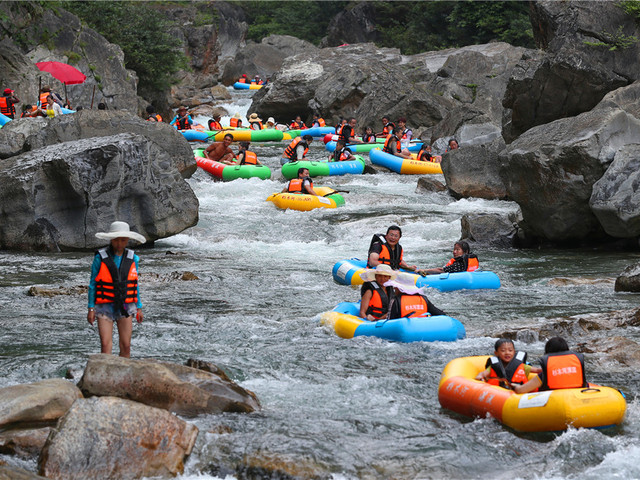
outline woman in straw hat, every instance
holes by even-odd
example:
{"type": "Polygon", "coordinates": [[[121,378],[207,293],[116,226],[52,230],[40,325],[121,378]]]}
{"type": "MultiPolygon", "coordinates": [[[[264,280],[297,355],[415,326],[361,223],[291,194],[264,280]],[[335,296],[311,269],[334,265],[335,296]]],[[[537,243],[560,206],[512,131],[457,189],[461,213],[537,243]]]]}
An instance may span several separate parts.
{"type": "Polygon", "coordinates": [[[257,113],[251,113],[248,120],[249,120],[249,128],[253,130],[260,130],[263,128],[262,119],[260,118],[259,117],[257,113]]]}
{"type": "Polygon", "coordinates": [[[94,258],[89,289],[88,311],[87,320],[92,326],[97,318],[101,344],[101,353],[111,354],[112,348],[113,323],[116,322],[119,338],[119,355],[123,357],[130,357],[130,347],[132,331],[132,319],[135,314],[138,324],[143,322],[142,305],[139,294],[138,279],[138,267],[139,257],[131,250],[126,248],[130,238],[144,244],[145,237],[131,230],[126,222],[116,221],[111,224],[108,232],[97,232],[95,237],[106,240],[111,240],[109,246],[101,249],[97,252],[94,258]]]}
{"type": "Polygon", "coordinates": [[[393,288],[385,287],[384,284],[397,277],[398,272],[392,270],[390,266],[384,264],[380,264],[374,269],[368,269],[360,275],[364,282],[361,291],[361,296],[360,317],[371,321],[375,321],[387,317],[389,306],[393,297],[393,288]]]}

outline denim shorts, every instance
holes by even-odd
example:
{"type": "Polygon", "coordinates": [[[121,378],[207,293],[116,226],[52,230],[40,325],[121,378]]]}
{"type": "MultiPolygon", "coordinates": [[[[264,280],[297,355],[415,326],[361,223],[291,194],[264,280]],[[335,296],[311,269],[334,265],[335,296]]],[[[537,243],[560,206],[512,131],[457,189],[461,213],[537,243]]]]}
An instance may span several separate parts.
{"type": "Polygon", "coordinates": [[[125,308],[129,314],[127,316],[123,315],[120,310],[115,308],[115,304],[111,303],[106,303],[104,304],[97,304],[95,309],[96,318],[100,316],[105,317],[112,321],[116,321],[121,318],[125,318],[128,316],[134,316],[137,312],[137,308],[136,304],[132,303],[126,303],[125,308]]]}

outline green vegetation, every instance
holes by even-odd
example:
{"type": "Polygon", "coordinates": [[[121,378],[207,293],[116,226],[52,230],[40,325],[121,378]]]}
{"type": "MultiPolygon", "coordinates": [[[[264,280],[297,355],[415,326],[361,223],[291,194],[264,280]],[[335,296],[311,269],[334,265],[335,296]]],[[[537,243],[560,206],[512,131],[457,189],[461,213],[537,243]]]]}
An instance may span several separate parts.
{"type": "Polygon", "coordinates": [[[125,66],[137,72],[140,82],[140,88],[147,90],[165,90],[170,86],[172,75],[188,65],[186,58],[176,44],[175,39],[168,34],[170,23],[162,14],[151,8],[148,2],[112,2],[66,1],[60,3],[65,9],[75,14],[89,26],[100,33],[111,42],[120,46],[125,53],[125,66]]]}
{"type": "Polygon", "coordinates": [[[72,65],[78,63],[78,62],[82,57],[81,55],[76,52],[70,51],[65,51],[64,54],[68,59],[68,63],[72,65]]]}
{"type": "Polygon", "coordinates": [[[596,42],[585,41],[584,44],[595,47],[606,47],[608,50],[613,51],[620,49],[626,49],[638,42],[638,38],[632,35],[627,35],[623,33],[623,27],[619,26],[617,31],[613,33],[602,31],[600,35],[601,40],[596,42]]]}
{"type": "Polygon", "coordinates": [[[626,0],[618,3],[618,6],[623,9],[625,13],[635,18],[636,21],[640,22],[640,1],[636,0],[626,0]]]}

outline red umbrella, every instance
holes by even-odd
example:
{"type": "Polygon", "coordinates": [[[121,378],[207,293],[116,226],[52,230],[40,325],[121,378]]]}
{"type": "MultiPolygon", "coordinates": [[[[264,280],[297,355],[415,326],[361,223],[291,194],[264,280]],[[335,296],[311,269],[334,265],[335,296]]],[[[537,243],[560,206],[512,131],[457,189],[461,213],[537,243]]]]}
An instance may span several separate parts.
{"type": "Polygon", "coordinates": [[[65,96],[65,102],[68,103],[66,85],[69,84],[81,84],[85,82],[86,76],[81,71],[70,65],[61,62],[53,61],[47,61],[45,62],[39,62],[35,64],[39,70],[50,73],[55,78],[64,84],[65,96]]]}
{"type": "Polygon", "coordinates": [[[48,61],[46,62],[39,62],[35,64],[39,70],[47,72],[64,84],[81,84],[86,80],[86,76],[81,71],[70,65],[61,62],[53,61],[48,61]]]}

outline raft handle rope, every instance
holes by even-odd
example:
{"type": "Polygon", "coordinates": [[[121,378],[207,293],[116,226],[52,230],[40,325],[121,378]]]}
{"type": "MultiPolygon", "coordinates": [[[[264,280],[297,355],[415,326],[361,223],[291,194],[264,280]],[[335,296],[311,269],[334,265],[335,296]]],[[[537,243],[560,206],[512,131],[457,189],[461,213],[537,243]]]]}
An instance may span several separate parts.
{"type": "Polygon", "coordinates": [[[589,391],[600,392],[601,390],[597,388],[589,387],[588,387],[581,390],[581,393],[584,393],[589,391]]]}

